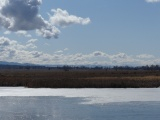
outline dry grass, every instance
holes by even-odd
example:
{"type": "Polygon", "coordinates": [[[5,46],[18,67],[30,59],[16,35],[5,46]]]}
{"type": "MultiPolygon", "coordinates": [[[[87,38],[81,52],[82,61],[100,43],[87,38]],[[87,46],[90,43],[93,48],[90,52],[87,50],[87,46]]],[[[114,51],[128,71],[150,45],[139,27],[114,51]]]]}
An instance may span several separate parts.
{"type": "Polygon", "coordinates": [[[68,72],[61,70],[1,70],[0,73],[0,86],[21,86],[37,88],[38,87],[62,88],[148,88],[159,87],[160,85],[160,71],[143,71],[139,70],[125,71],[119,71],[107,70],[109,71],[103,70],[78,70],[66,71],[68,72]]]}

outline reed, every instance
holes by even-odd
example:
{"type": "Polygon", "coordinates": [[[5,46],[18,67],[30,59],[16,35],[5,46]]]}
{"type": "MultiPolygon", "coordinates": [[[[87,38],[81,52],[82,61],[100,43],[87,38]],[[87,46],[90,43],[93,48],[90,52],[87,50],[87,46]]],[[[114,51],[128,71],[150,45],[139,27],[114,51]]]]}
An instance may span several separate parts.
{"type": "Polygon", "coordinates": [[[0,86],[10,86],[14,87],[19,86],[29,87],[36,88],[84,88],[153,88],[160,87],[160,71],[130,70],[129,71],[125,70],[121,70],[117,71],[113,70],[73,70],[69,71],[59,70],[1,70],[0,73],[0,86]]]}

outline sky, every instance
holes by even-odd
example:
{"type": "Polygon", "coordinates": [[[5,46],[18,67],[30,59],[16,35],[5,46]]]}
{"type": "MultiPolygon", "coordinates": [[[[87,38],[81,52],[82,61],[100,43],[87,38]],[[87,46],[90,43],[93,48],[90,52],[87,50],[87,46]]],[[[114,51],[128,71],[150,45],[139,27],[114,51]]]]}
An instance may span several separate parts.
{"type": "Polygon", "coordinates": [[[104,0],[99,1],[95,0],[83,0],[77,1],[69,0],[65,1],[51,0],[1,0],[0,3],[0,61],[40,64],[47,65],[103,65],[107,66],[118,65],[128,65],[132,66],[160,64],[160,33],[159,35],[160,27],[160,0],[104,0]]]}

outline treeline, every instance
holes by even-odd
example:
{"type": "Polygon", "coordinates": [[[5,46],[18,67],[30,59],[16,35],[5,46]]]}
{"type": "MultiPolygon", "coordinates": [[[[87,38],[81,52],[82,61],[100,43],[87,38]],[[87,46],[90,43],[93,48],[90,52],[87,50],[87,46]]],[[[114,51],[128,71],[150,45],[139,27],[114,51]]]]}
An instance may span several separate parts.
{"type": "Polygon", "coordinates": [[[0,65],[0,69],[23,69],[27,70],[32,69],[48,69],[49,67],[42,66],[38,66],[34,65],[36,66],[32,65],[0,65]]]}
{"type": "Polygon", "coordinates": [[[47,70],[62,70],[66,71],[73,70],[117,70],[115,71],[120,70],[160,70],[160,65],[154,65],[138,66],[135,67],[131,66],[72,66],[74,65],[70,66],[69,65],[57,66],[49,66],[33,65],[0,65],[0,69],[23,69],[28,70],[32,69],[34,70],[38,69],[47,70]]]}

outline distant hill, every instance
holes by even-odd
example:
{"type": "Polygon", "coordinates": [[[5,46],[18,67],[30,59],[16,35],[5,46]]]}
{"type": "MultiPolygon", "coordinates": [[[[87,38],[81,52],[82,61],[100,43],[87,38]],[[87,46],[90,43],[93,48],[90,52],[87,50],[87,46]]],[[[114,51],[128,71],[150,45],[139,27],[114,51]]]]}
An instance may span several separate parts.
{"type": "Polygon", "coordinates": [[[133,67],[135,66],[109,66],[93,65],[44,65],[36,64],[26,63],[10,62],[4,61],[0,61],[0,69],[46,69],[50,70],[53,69],[64,70],[66,71],[78,69],[83,70],[91,70],[89,69],[96,70],[117,70],[115,71],[120,70],[156,70],[160,71],[160,65],[154,65],[138,66],[133,67]]]}
{"type": "Polygon", "coordinates": [[[12,62],[0,61],[0,65],[12,65],[25,66],[35,66],[35,64],[25,63],[12,62]]]}
{"type": "Polygon", "coordinates": [[[32,64],[28,63],[24,63],[12,62],[0,61],[0,69],[47,69],[47,67],[40,65],[32,64]]]}
{"type": "Polygon", "coordinates": [[[0,65],[22,65],[20,63],[12,62],[0,61],[0,65]]]}

